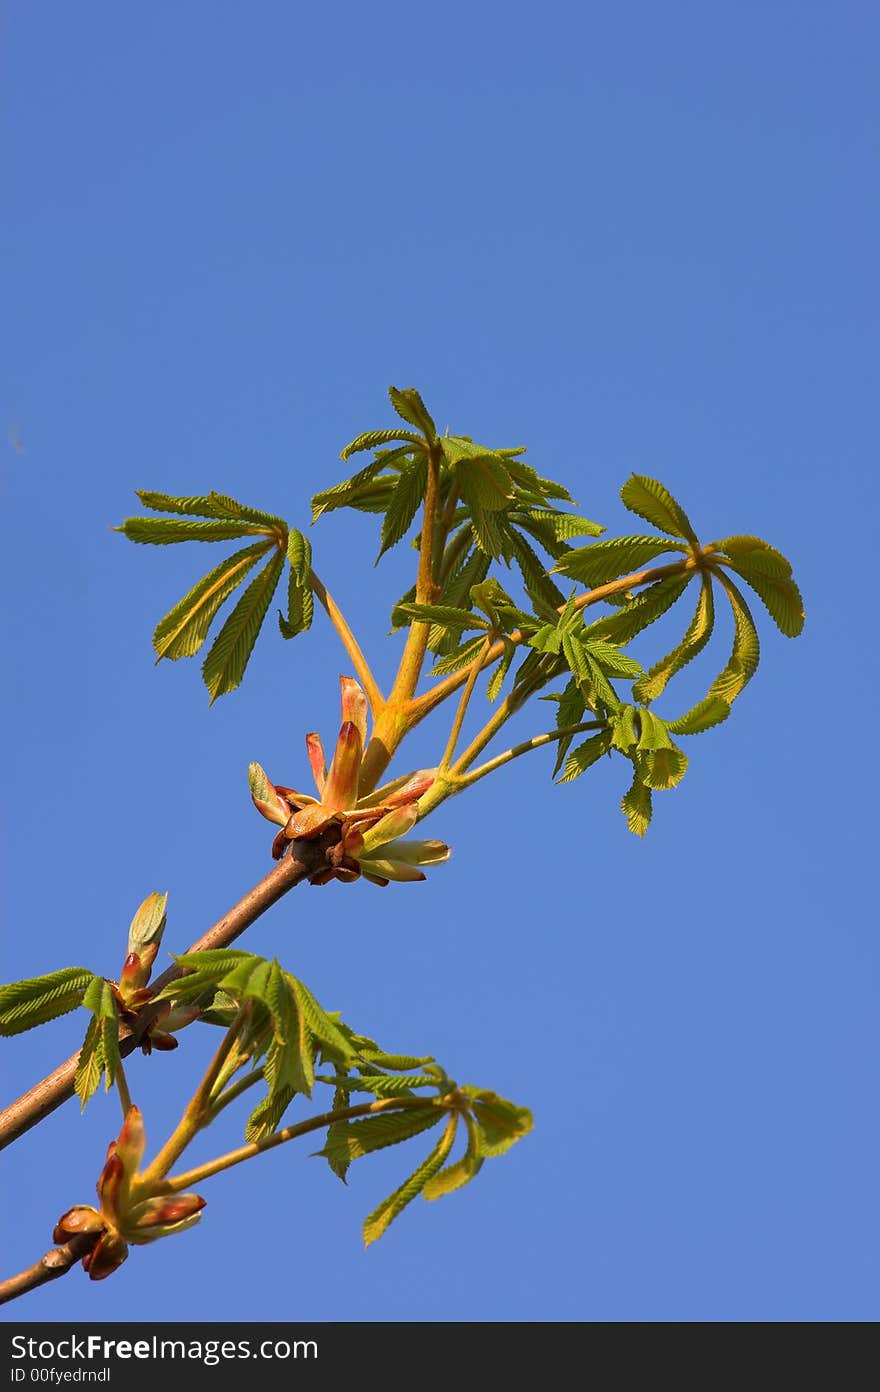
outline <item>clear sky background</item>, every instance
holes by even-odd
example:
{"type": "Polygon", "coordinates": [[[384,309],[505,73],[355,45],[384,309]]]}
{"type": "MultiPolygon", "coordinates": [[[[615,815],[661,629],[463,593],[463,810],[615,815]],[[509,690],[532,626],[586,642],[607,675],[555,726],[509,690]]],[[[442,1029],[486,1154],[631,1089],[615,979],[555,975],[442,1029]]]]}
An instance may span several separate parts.
{"type": "MultiPolygon", "coordinates": [[[[456,852],[423,886],[299,889],[253,928],[243,945],[283,959],[324,1001],[394,1050],[434,1052],[451,1073],[532,1106],[535,1132],[457,1197],[415,1206],[366,1254],[358,1227],[419,1149],[358,1161],[347,1190],[300,1144],[205,1184],[206,1217],[193,1233],[138,1251],[112,1280],[93,1286],[78,1271],[4,1312],[10,1320],[866,1320],[878,1317],[877,990],[873,655],[866,648],[876,507],[878,10],[868,3],[448,4],[96,3],[6,5],[2,39],[4,627],[4,979],[78,963],[116,974],[132,910],[151,889],[170,891],[167,947],[182,950],[269,868],[267,827],[250,808],[244,771],[255,757],[281,782],[305,781],[304,731],[336,734],[341,657],[328,624],[288,646],[268,627],[242,690],[209,709],[195,662],[152,666],[151,626],[218,557],[213,550],[136,548],[108,529],[136,509],[133,488],[229,492],[305,527],[309,494],[342,478],[338,449],[359,430],[390,424],[386,385],[418,385],[442,425],[495,445],[528,444],[531,463],[569,484],[583,511],[617,532],[635,530],[617,491],[633,469],[665,480],[707,537],[757,531],[793,557],[809,611],[804,637],[790,643],[761,614],[763,667],[725,726],[688,743],[692,769],[678,791],[660,795],[647,841],[631,837],[617,809],[626,769],[610,762],[570,787],[551,786],[549,757],[536,753],[438,812],[433,828],[456,852]]],[[[4,1275],[36,1259],[63,1209],[89,1199],[119,1107],[101,1096],[81,1119],[71,1103],[4,1156],[4,1275]]],[[[386,636],[388,606],[408,583],[405,546],[374,570],[375,520],[351,513],[315,527],[316,562],[387,680],[399,643],[386,636]]],[[[191,1029],[179,1054],[134,1060],[129,1072],[153,1141],[161,1141],[215,1035],[191,1029]]],[[[85,1019],[70,1017],[3,1046],[3,1097],[15,1095],[74,1049],[85,1019]]],[[[724,662],[725,629],[717,647],[671,701],[677,710],[724,662]]],[[[200,1151],[238,1142],[234,1116],[200,1151]]],[[[437,756],[428,726],[409,764],[437,756]]]]}

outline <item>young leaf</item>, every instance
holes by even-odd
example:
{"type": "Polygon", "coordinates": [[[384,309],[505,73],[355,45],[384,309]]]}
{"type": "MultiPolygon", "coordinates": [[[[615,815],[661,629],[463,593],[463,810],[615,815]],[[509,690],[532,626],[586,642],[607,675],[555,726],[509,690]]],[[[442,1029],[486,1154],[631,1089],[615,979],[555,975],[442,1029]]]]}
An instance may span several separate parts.
{"type": "Polygon", "coordinates": [[[169,544],[193,541],[220,541],[252,535],[266,535],[270,529],[263,525],[239,521],[188,520],[165,518],[135,517],[128,519],[115,530],[122,532],[128,539],[141,544],[169,544]]]}
{"type": "Polygon", "coordinates": [[[762,539],[751,535],[735,535],[713,542],[711,547],[723,552],[738,563],[744,556],[754,568],[772,578],[783,579],[791,577],[792,568],[786,557],[778,550],[762,539]]]}
{"type": "Polygon", "coordinates": [[[253,1110],[246,1124],[245,1133],[245,1140],[250,1143],[264,1139],[277,1130],[284,1115],[296,1094],[292,1087],[284,1087],[260,1100],[253,1110]]]}
{"type": "Polygon", "coordinates": [[[483,1158],[479,1151],[479,1135],[475,1124],[471,1118],[466,1116],[468,1127],[468,1144],[465,1154],[456,1162],[443,1169],[426,1183],[422,1192],[425,1200],[435,1200],[461,1188],[472,1180],[482,1167],[483,1158]]]}
{"type": "Polygon", "coordinates": [[[616,611],[586,625],[585,632],[589,638],[601,637],[619,644],[626,644],[672,607],[683,593],[692,577],[688,575],[675,575],[655,582],[646,589],[627,601],[616,611]]]}
{"type": "Polygon", "coordinates": [[[760,655],[760,644],[758,634],[750,611],[742,594],[725,573],[719,570],[715,572],[729,599],[734,617],[734,636],[731,656],[726,666],[712,684],[708,693],[708,698],[719,697],[730,705],[752,678],[758,666],[760,655]]]}
{"type": "Polygon", "coordinates": [[[384,1200],[365,1221],[363,1228],[364,1243],[367,1247],[380,1238],[394,1220],[413,1199],[424,1190],[425,1186],[442,1167],[454,1143],[457,1118],[453,1113],[448,1120],[442,1136],[428,1157],[403,1184],[384,1200]]]}
{"type": "Polygon", "coordinates": [[[362,433],[347,445],[340,454],[340,458],[345,461],[355,454],[377,448],[393,442],[404,441],[422,445],[422,437],[409,431],[394,428],[390,429],[370,431],[362,433]]]}
{"type": "Polygon", "coordinates": [[[566,575],[594,588],[637,569],[664,552],[671,550],[683,551],[687,549],[683,544],[656,537],[624,536],[570,551],[557,561],[551,572],[566,575]]]}
{"type": "Polygon", "coordinates": [[[763,573],[764,555],[760,552],[754,552],[739,557],[729,564],[743,578],[758,595],[778,628],[785,636],[796,637],[802,632],[805,618],[803,598],[797,585],[793,578],[779,578],[763,573]]]}
{"type": "MultiPolygon", "coordinates": [[[[93,1052],[100,1056],[99,1081],[101,1070],[105,1076],[105,1089],[109,1090],[115,1078],[120,1061],[118,1036],[119,1032],[119,1019],[117,1005],[110,982],[95,975],[84,993],[83,1004],[95,1016],[89,1028],[95,1027],[95,1037],[98,1042],[94,1045],[93,1052]]],[[[88,1099],[81,1091],[83,1106],[88,1099]]],[[[84,1051],[89,1038],[87,1030],[84,1051]]],[[[94,1069],[94,1065],[89,1075],[90,1080],[94,1069]]]]}
{"type": "Polygon", "coordinates": [[[284,563],[284,555],[277,551],[247,588],[224,624],[205,660],[202,670],[204,680],[210,694],[212,703],[220,696],[233,690],[240,684],[260,629],[280,578],[284,563]]]}
{"type": "Polygon", "coordinates": [[[437,428],[420,395],[415,388],[398,389],[392,386],[389,390],[389,398],[394,409],[399,416],[422,432],[429,441],[437,439],[437,428]]]}
{"type": "Polygon", "coordinates": [[[552,609],[558,609],[564,602],[562,593],[550,577],[540,559],[519,530],[512,526],[509,530],[509,536],[513,557],[521,573],[525,589],[530,596],[539,598],[552,609]]]}
{"type": "Polygon", "coordinates": [[[98,1021],[93,1018],[89,1023],[79,1057],[75,1074],[74,1088],[81,1101],[83,1110],[88,1101],[98,1088],[104,1068],[103,1037],[98,1021]]]}
{"type": "Polygon", "coordinates": [[[428,622],[458,632],[476,629],[487,630],[490,626],[486,620],[469,610],[450,605],[429,605],[413,603],[399,603],[396,608],[395,613],[420,622],[428,622]]]}
{"type": "Polygon", "coordinates": [[[342,507],[354,505],[354,500],[363,496],[364,492],[385,466],[385,459],[381,457],[373,461],[349,479],[316,494],[312,499],[312,523],[316,522],[323,513],[332,511],[342,507]]]}
{"type": "Polygon", "coordinates": [[[647,702],[654,700],[662,693],[671,678],[701,652],[708,642],[714,628],[714,603],[711,577],[703,573],[700,593],[693,618],[680,644],[651,668],[645,676],[634,685],[633,693],[637,700],[647,702]]]}
{"type": "Polygon", "coordinates": [[[491,512],[506,509],[514,495],[512,479],[505,460],[493,450],[477,445],[463,437],[444,437],[441,442],[444,458],[454,469],[463,499],[471,508],[476,507],[491,512]]]}
{"type": "Polygon", "coordinates": [[[420,453],[402,472],[393,494],[382,525],[381,546],[377,561],[389,549],[400,541],[409,529],[425,493],[427,482],[427,457],[420,453]]]}
{"type": "Polygon", "coordinates": [[[82,1004],[86,990],[95,978],[94,973],[84,968],[70,967],[37,978],[24,980],[0,986],[0,1036],[11,1036],[38,1026],[71,1011],[82,1004]]]}
{"type": "Polygon", "coordinates": [[[431,675],[436,676],[449,675],[461,669],[475,658],[485,644],[485,639],[481,634],[474,638],[469,640],[461,647],[453,653],[443,658],[434,665],[431,675]]]}
{"type": "Polygon", "coordinates": [[[165,658],[173,660],[194,655],[202,646],[214,617],[227,598],[243,580],[258,560],[272,549],[274,542],[268,539],[236,552],[228,557],[199,581],[160,621],[154,632],[153,644],[158,660],[165,658]]]}
{"type": "Polygon", "coordinates": [[[528,515],[533,521],[546,524],[557,541],[563,541],[580,536],[599,536],[606,530],[604,526],[584,517],[555,510],[531,509],[528,515]]]}
{"type": "Polygon", "coordinates": [[[506,1152],[514,1143],[530,1132],[533,1126],[533,1117],[528,1109],[517,1105],[491,1091],[463,1087],[462,1091],[472,1098],[472,1111],[479,1130],[479,1144],[480,1154],[485,1157],[494,1157],[506,1152]]]}
{"type": "Polygon", "coordinates": [[[350,1040],[321,1006],[304,983],[293,977],[289,977],[302,1015],[311,1033],[319,1044],[323,1052],[330,1051],[339,1062],[350,1063],[356,1056],[356,1051],[350,1040]]]}
{"type": "Polygon", "coordinates": [[[155,491],[135,490],[142,504],[154,511],[166,512],[225,520],[233,519],[249,521],[274,531],[287,532],[286,524],[283,519],[263,511],[247,507],[231,497],[214,492],[206,496],[176,497],[155,491]]]}
{"type": "Polygon", "coordinates": [[[698,703],[678,719],[666,722],[666,727],[672,734],[683,735],[693,735],[704,731],[726,720],[730,713],[731,708],[728,702],[718,697],[708,697],[698,703]]]}
{"type": "Polygon", "coordinates": [[[565,783],[575,780],[609,750],[611,743],[611,733],[603,731],[587,740],[568,756],[559,782],[565,783]]]}
{"type": "Polygon", "coordinates": [[[679,783],[687,771],[688,759],[682,750],[670,743],[669,747],[663,747],[642,753],[637,757],[637,766],[640,779],[650,788],[656,790],[665,790],[670,789],[679,783]]]}
{"type": "Polygon", "coordinates": [[[490,702],[494,702],[499,695],[511,664],[516,654],[516,649],[513,643],[505,638],[503,654],[497,664],[487,685],[486,694],[490,702]]]}
{"type": "Polygon", "coordinates": [[[626,817],[628,826],[631,832],[640,837],[644,836],[650,823],[652,814],[652,797],[650,789],[642,783],[636,771],[631,787],[623,797],[621,804],[622,811],[626,817]]]}
{"type": "Polygon", "coordinates": [[[329,1129],[325,1147],[316,1154],[328,1159],[337,1159],[349,1163],[367,1154],[405,1141],[436,1125],[446,1115],[442,1108],[434,1106],[396,1112],[379,1113],[364,1120],[346,1123],[337,1123],[329,1129]],[[330,1129],[335,1133],[331,1138],[330,1129]]]}
{"type": "Polygon", "coordinates": [[[310,543],[302,533],[292,528],[288,534],[287,557],[289,565],[288,592],[288,612],[286,617],[279,612],[279,628],[284,638],[289,639],[308,629],[311,625],[313,614],[313,597],[310,585],[312,552],[310,543]]]}
{"type": "Polygon", "coordinates": [[[662,531],[674,536],[685,539],[695,545],[699,544],[692,526],[683,508],[660,482],[650,477],[633,474],[621,489],[621,499],[626,507],[662,531]]]}

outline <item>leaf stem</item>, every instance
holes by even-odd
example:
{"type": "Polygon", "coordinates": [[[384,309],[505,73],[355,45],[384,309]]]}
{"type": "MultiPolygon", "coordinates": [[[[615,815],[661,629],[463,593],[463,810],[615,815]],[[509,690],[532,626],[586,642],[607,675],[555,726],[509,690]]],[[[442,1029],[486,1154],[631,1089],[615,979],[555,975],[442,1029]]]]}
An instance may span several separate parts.
{"type": "Polygon", "coordinates": [[[450,767],[463,724],[468,706],[478,679],[482,671],[485,654],[491,646],[491,638],[487,637],[482,648],[470,665],[454,720],[451,729],[447,745],[439,766],[438,772],[442,773],[450,767]]]}
{"type": "Polygon", "coordinates": [[[132,1101],[121,1057],[116,1068],[115,1080],[120,1100],[122,1111],[124,1121],[132,1105],[132,1101]]]}
{"type": "Polygon", "coordinates": [[[140,1175],[137,1182],[138,1189],[149,1191],[155,1187],[157,1181],[162,1180],[204,1124],[210,1109],[211,1093],[240,1034],[251,1013],[251,1002],[245,1002],[240,1008],[225,1034],[202,1080],[185,1109],[180,1121],[164,1145],[150,1164],[140,1175]]]}
{"type": "Polygon", "coordinates": [[[361,648],[340,609],[313,569],[310,573],[310,586],[329,617],[351,661],[357,676],[367,696],[374,720],[376,720],[385,703],[382,693],[361,648]]]}
{"type": "Polygon", "coordinates": [[[521,755],[558,740],[584,732],[606,728],[603,721],[590,721],[566,726],[534,737],[509,748],[476,768],[460,775],[462,787],[469,787],[488,774],[521,755]]]}
{"type": "Polygon", "coordinates": [[[414,1098],[384,1099],[327,1112],[281,1130],[264,1139],[248,1144],[182,1174],[169,1177],[162,1192],[174,1193],[186,1190],[210,1177],[289,1141],[336,1123],[389,1111],[438,1106],[441,1099],[414,1098]]]}

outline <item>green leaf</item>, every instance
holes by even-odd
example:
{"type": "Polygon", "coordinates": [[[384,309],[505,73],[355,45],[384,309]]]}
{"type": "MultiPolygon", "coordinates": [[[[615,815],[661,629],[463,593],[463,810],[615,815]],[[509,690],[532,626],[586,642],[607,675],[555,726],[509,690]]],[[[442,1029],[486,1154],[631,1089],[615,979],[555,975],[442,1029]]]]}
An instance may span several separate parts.
{"type": "Polygon", "coordinates": [[[698,703],[678,719],[666,722],[666,727],[671,733],[679,735],[693,735],[704,731],[726,720],[730,713],[731,708],[728,702],[718,697],[708,697],[698,703]]]}
{"type": "Polygon", "coordinates": [[[638,710],[640,726],[640,734],[638,742],[638,750],[651,752],[672,747],[672,742],[664,722],[647,708],[643,707],[638,710]]]}
{"type": "Polygon", "coordinates": [[[557,562],[551,572],[566,575],[594,588],[640,568],[648,561],[670,550],[687,550],[682,544],[652,537],[624,536],[570,551],[557,562]]]}
{"type": "Polygon", "coordinates": [[[480,1154],[485,1157],[494,1157],[506,1152],[514,1143],[530,1132],[533,1126],[533,1117],[528,1109],[517,1105],[491,1091],[463,1087],[462,1091],[471,1097],[473,1114],[479,1130],[479,1144],[480,1154]]]}
{"type": "Polygon", "coordinates": [[[222,604],[244,579],[259,558],[266,555],[274,545],[273,540],[265,540],[239,551],[228,557],[199,581],[160,621],[154,632],[153,644],[158,660],[165,658],[173,660],[194,655],[203,645],[212,621],[222,604]]]}
{"type": "Polygon", "coordinates": [[[210,694],[212,704],[218,697],[235,689],[241,682],[257,637],[277,586],[284,564],[284,555],[278,551],[248,586],[224,624],[205,660],[202,670],[204,680],[210,694]]]}
{"type": "Polygon", "coordinates": [[[267,512],[247,507],[229,496],[213,492],[206,496],[176,497],[155,491],[135,490],[142,504],[154,511],[165,512],[227,520],[234,519],[252,522],[268,529],[286,532],[287,528],[283,519],[267,512]]]}
{"type": "Polygon", "coordinates": [[[81,1101],[83,1111],[86,1104],[98,1088],[104,1068],[103,1037],[98,1021],[93,1018],[89,1023],[79,1057],[75,1075],[74,1088],[81,1101]]]}
{"type": "MultiPolygon", "coordinates": [[[[389,1098],[411,1095],[414,1089],[429,1087],[436,1088],[438,1084],[437,1079],[431,1075],[418,1074],[412,1075],[373,1074],[366,1072],[359,1076],[337,1077],[334,1081],[343,1092],[365,1092],[374,1094],[377,1098],[389,1098]]],[[[318,1079],[324,1082],[328,1079],[318,1079]]]]}
{"type": "Polygon", "coordinates": [[[487,685],[486,695],[490,702],[494,702],[499,695],[508,672],[516,653],[515,644],[504,638],[504,650],[487,685]]]}
{"type": "Polygon", "coordinates": [[[589,638],[600,637],[622,644],[626,644],[671,608],[683,593],[691,579],[691,575],[675,575],[656,582],[622,605],[617,611],[587,625],[585,631],[589,638]]]}
{"type": "Polygon", "coordinates": [[[640,754],[637,760],[639,777],[649,788],[657,790],[667,790],[677,785],[685,775],[688,765],[688,757],[676,746],[671,744],[667,747],[662,747],[640,754]]]}
{"type": "Polygon", "coordinates": [[[598,663],[606,674],[627,679],[641,676],[644,672],[641,664],[636,660],[620,652],[616,646],[602,640],[598,639],[589,641],[584,645],[586,650],[594,661],[598,663]]]}
{"type": "Polygon", "coordinates": [[[738,562],[744,558],[755,569],[771,578],[782,579],[791,578],[792,568],[786,557],[778,550],[762,539],[755,536],[742,534],[728,537],[711,543],[714,549],[722,551],[732,559],[738,562]]]}
{"type": "Polygon", "coordinates": [[[442,1167],[453,1145],[456,1131],[456,1118],[453,1113],[449,1119],[440,1140],[423,1163],[415,1170],[403,1184],[384,1200],[365,1221],[363,1228],[364,1243],[367,1247],[380,1238],[394,1220],[417,1195],[422,1192],[429,1181],[442,1167]]]}
{"type": "Polygon", "coordinates": [[[383,521],[379,557],[401,540],[410,528],[420,504],[424,497],[427,484],[427,457],[421,453],[403,471],[396,486],[383,521]]]}
{"type": "Polygon", "coordinates": [[[758,666],[760,655],[760,642],[752,615],[741,592],[723,571],[716,571],[717,576],[729,599],[734,617],[734,631],[733,646],[730,660],[709,689],[708,697],[718,697],[731,704],[752,678],[758,666]]]}
{"type": "Polygon", "coordinates": [[[91,971],[77,967],[68,967],[38,978],[28,979],[0,986],[0,1036],[11,1036],[38,1026],[71,1011],[81,1005],[86,990],[95,978],[91,971]]]}
{"type": "Polygon", "coordinates": [[[292,528],[288,534],[287,555],[289,566],[288,589],[288,612],[286,617],[279,612],[279,627],[284,639],[293,638],[310,627],[313,616],[313,595],[310,587],[312,551],[310,543],[302,533],[292,528]]]}
{"type": "Polygon", "coordinates": [[[621,489],[621,499],[626,507],[662,531],[687,540],[695,545],[699,544],[696,534],[684,510],[662,483],[650,477],[633,474],[621,489]]]}
{"type": "Polygon", "coordinates": [[[513,558],[521,572],[525,588],[530,596],[541,598],[546,605],[553,609],[559,608],[563,602],[563,595],[550,577],[537,554],[525,539],[521,532],[511,526],[509,533],[513,558]]]}
{"type": "Polygon", "coordinates": [[[437,428],[420,395],[415,388],[398,389],[392,386],[389,390],[389,398],[394,409],[399,416],[422,432],[429,441],[434,441],[437,437],[437,428]]]}
{"type": "Polygon", "coordinates": [[[671,678],[700,653],[709,641],[714,627],[714,603],[711,578],[705,572],[701,578],[701,589],[694,615],[681,643],[657,663],[652,666],[647,673],[633,688],[633,693],[637,700],[647,702],[654,700],[663,692],[671,678]]]}
{"type": "Polygon", "coordinates": [[[126,520],[117,530],[134,542],[142,544],[169,544],[192,541],[220,541],[252,535],[266,535],[267,527],[240,521],[182,520],[164,518],[134,517],[126,520]]]}
{"type": "Polygon", "coordinates": [[[436,676],[448,675],[458,671],[472,661],[485,645],[485,638],[481,634],[474,638],[469,640],[461,647],[451,654],[443,658],[434,665],[431,675],[436,676]]]}
{"type": "Polygon", "coordinates": [[[493,450],[477,445],[463,437],[444,437],[441,441],[444,456],[447,462],[454,468],[463,499],[472,508],[476,507],[489,512],[506,509],[514,497],[513,483],[505,460],[493,450]]]}
{"type": "Polygon", "coordinates": [[[345,461],[355,454],[377,448],[383,445],[398,441],[407,441],[422,446],[422,437],[409,431],[394,428],[390,429],[364,432],[348,444],[341,453],[340,458],[345,461]]]}
{"type": "Polygon", "coordinates": [[[329,1159],[335,1158],[349,1163],[367,1154],[405,1141],[436,1125],[446,1114],[438,1105],[422,1108],[403,1111],[378,1113],[360,1121],[334,1124],[328,1131],[325,1147],[316,1154],[329,1159]],[[335,1133],[331,1138],[329,1130],[335,1133]]]}
{"type": "Polygon", "coordinates": [[[411,603],[400,603],[394,612],[420,622],[428,622],[458,632],[475,629],[487,630],[490,626],[483,618],[469,610],[444,604],[430,605],[411,603]]]}
{"type": "Polygon", "coordinates": [[[385,466],[385,459],[381,457],[373,461],[347,480],[314,495],[311,501],[313,513],[312,518],[313,524],[324,513],[346,506],[355,506],[355,500],[361,497],[385,466]]]}
{"type": "Polygon", "coordinates": [[[637,744],[639,737],[639,733],[636,726],[636,716],[641,713],[633,705],[624,705],[612,716],[612,738],[611,743],[613,747],[625,753],[637,744]]]}
{"type": "Polygon", "coordinates": [[[301,1012],[311,1033],[321,1046],[322,1052],[331,1051],[340,1062],[350,1063],[356,1056],[356,1051],[350,1040],[322,1007],[304,983],[293,977],[289,977],[301,1012]]]}
{"type": "Polygon", "coordinates": [[[283,1087],[278,1091],[263,1098],[253,1110],[246,1124],[245,1133],[245,1140],[250,1143],[265,1139],[277,1130],[296,1093],[292,1087],[283,1087]]]}
{"type": "Polygon", "coordinates": [[[557,541],[563,541],[580,536],[599,536],[606,530],[604,526],[584,517],[555,510],[531,509],[528,515],[534,521],[545,524],[551,531],[557,541]]]}
{"type": "Polygon", "coordinates": [[[611,733],[603,731],[587,740],[568,756],[559,782],[564,783],[572,781],[578,777],[601,758],[609,749],[611,745],[611,733]]]}
{"type": "Polygon", "coordinates": [[[434,1063],[434,1056],[420,1056],[394,1055],[386,1053],[377,1048],[361,1049],[361,1054],[369,1059],[370,1063],[382,1068],[393,1070],[407,1071],[428,1064],[434,1063]]]}
{"type": "Polygon", "coordinates": [[[644,836],[650,823],[652,814],[652,795],[650,789],[642,783],[636,771],[631,787],[622,799],[621,806],[631,832],[640,837],[644,836]]]}
{"type": "Polygon", "coordinates": [[[785,636],[796,637],[802,632],[805,618],[803,598],[797,585],[793,578],[769,576],[762,571],[765,560],[764,553],[757,551],[740,556],[730,566],[746,581],[759,597],[778,628],[785,636]]]}
{"type": "MultiPolygon", "coordinates": [[[[105,1076],[105,1090],[110,1090],[120,1063],[119,1042],[119,1019],[117,1005],[110,982],[94,975],[84,994],[82,1003],[94,1016],[93,1022],[99,1043],[94,1048],[100,1055],[99,1081],[101,1070],[105,1076]]],[[[88,1098],[79,1092],[84,1105],[88,1098]]],[[[88,1075],[91,1080],[94,1065],[90,1065],[92,1070],[88,1075]]],[[[87,1031],[86,1042],[89,1037],[87,1031]]]]}
{"type": "Polygon", "coordinates": [[[426,1183],[422,1192],[425,1199],[431,1201],[446,1195],[463,1187],[473,1179],[482,1167],[483,1158],[479,1151],[479,1137],[476,1126],[472,1119],[466,1115],[468,1127],[468,1144],[465,1154],[456,1162],[443,1169],[426,1183]]]}

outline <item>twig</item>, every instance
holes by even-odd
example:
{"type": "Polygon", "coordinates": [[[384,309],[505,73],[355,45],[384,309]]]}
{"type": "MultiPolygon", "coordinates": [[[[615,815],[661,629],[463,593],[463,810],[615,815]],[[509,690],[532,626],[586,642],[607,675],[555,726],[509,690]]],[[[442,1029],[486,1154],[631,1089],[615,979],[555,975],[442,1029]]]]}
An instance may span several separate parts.
{"type": "Polygon", "coordinates": [[[65,1275],[78,1260],[85,1256],[96,1241],[96,1234],[76,1234],[66,1243],[50,1250],[34,1265],[0,1283],[0,1304],[6,1303],[38,1287],[65,1275]]]}

